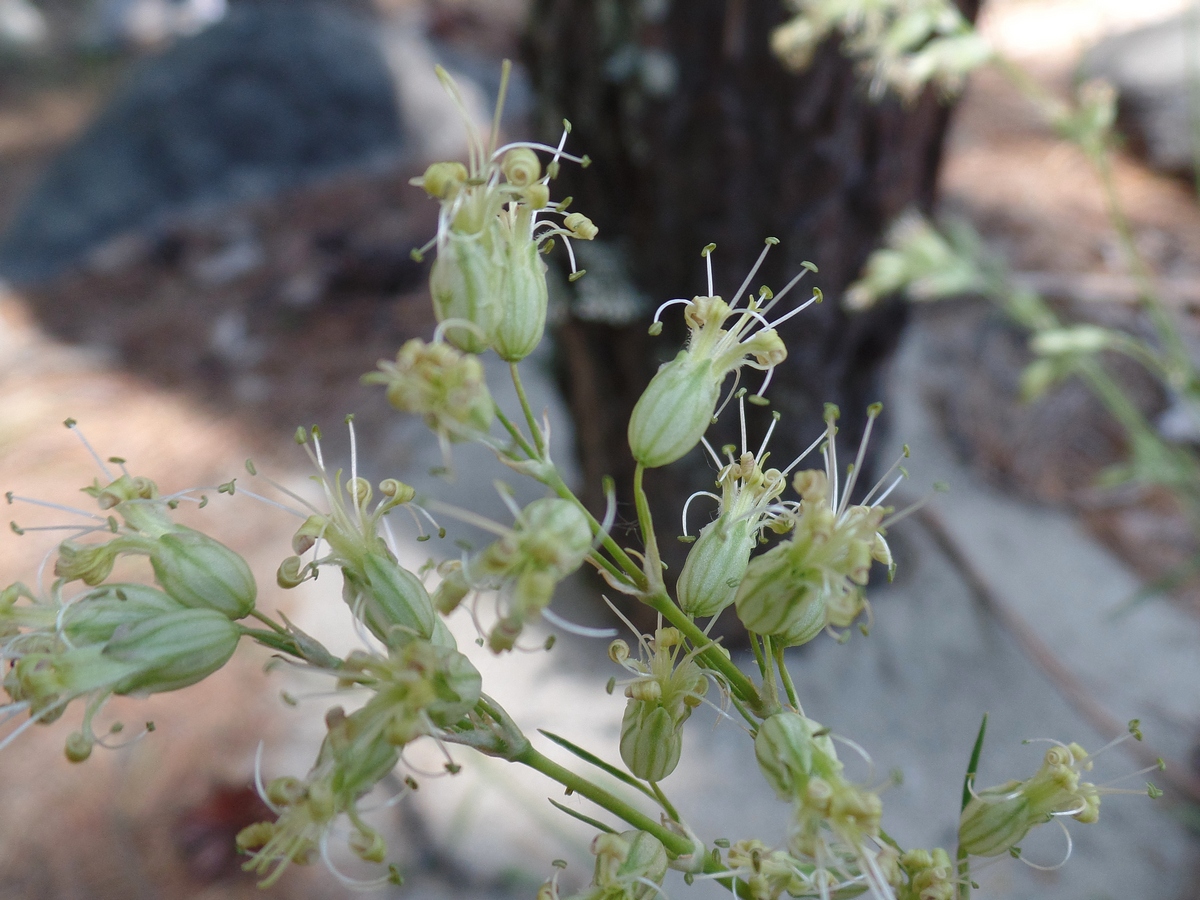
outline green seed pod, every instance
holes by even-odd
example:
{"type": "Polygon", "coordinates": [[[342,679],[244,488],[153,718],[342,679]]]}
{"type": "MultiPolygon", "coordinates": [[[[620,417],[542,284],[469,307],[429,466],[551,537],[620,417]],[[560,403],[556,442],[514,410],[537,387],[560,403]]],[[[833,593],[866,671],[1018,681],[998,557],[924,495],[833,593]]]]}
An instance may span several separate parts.
{"type": "Polygon", "coordinates": [[[503,275],[503,261],[496,257],[490,232],[466,233],[451,230],[439,245],[438,254],[431,269],[430,286],[435,314],[440,323],[450,319],[465,320],[478,328],[447,327],[446,339],[461,350],[471,353],[481,353],[489,347],[499,311],[498,301],[503,275]]]}
{"type": "Polygon", "coordinates": [[[802,558],[794,542],[787,540],[750,561],[737,592],[735,601],[738,616],[748,630],[759,634],[787,636],[787,645],[793,646],[815,637],[825,625],[826,610],[822,595],[811,582],[811,573],[802,565],[802,558]]]}
{"type": "Polygon", "coordinates": [[[630,700],[624,713],[621,730],[620,749],[621,756],[626,765],[635,776],[652,782],[660,781],[672,773],[679,762],[682,748],[681,722],[677,722],[666,708],[648,701],[630,700]]]}
{"type": "Polygon", "coordinates": [[[132,671],[115,683],[112,689],[116,694],[167,692],[194,684],[221,668],[233,654],[240,637],[239,628],[219,611],[200,608],[167,613],[118,631],[102,650],[104,658],[129,667],[132,671]]]}
{"type": "Polygon", "coordinates": [[[719,518],[705,527],[689,551],[677,583],[677,595],[681,608],[691,616],[714,616],[734,602],[738,586],[746,572],[751,553],[757,541],[755,524],[749,517],[729,523],[719,518]]]}
{"type": "Polygon", "coordinates": [[[1023,784],[1017,780],[980,792],[978,796],[972,798],[962,812],[959,829],[959,846],[972,856],[996,856],[1004,854],[1019,843],[1034,826],[1048,820],[1047,815],[1033,816],[1029,799],[1017,791],[1023,784]]]}
{"type": "Polygon", "coordinates": [[[389,646],[403,641],[405,635],[415,635],[428,641],[433,635],[437,616],[428,593],[419,579],[412,573],[400,566],[391,556],[378,552],[369,552],[364,555],[360,568],[343,567],[344,582],[343,597],[354,613],[377,638],[389,646]]]}
{"type": "Polygon", "coordinates": [[[491,343],[493,348],[502,359],[509,362],[517,362],[529,355],[540,343],[544,333],[548,302],[548,291],[545,274],[546,266],[542,261],[535,241],[522,239],[514,235],[505,242],[503,275],[497,300],[497,311],[491,343]]]}
{"type": "Polygon", "coordinates": [[[256,584],[249,567],[239,555],[224,545],[202,533],[178,525],[175,530],[158,537],[149,553],[156,580],[166,593],[182,605],[190,608],[215,610],[232,620],[241,619],[253,611],[256,598],[256,584]]]}
{"type": "Polygon", "coordinates": [[[634,459],[649,469],[664,466],[681,458],[697,445],[711,423],[716,407],[723,377],[717,377],[710,359],[693,357],[684,349],[674,359],[660,368],[636,403],[628,425],[628,438],[634,459]]]}
{"type": "Polygon", "coordinates": [[[764,777],[782,799],[796,799],[806,790],[809,780],[814,777],[828,779],[841,771],[842,765],[837,759],[835,747],[827,732],[817,723],[797,713],[783,712],[769,717],[760,726],[755,739],[755,755],[764,777]]]}
{"type": "Polygon", "coordinates": [[[138,584],[111,584],[102,586],[71,603],[62,613],[62,630],[67,639],[75,646],[103,643],[111,638],[118,627],[151,619],[165,613],[177,612],[185,608],[167,594],[155,588],[138,584]]]}

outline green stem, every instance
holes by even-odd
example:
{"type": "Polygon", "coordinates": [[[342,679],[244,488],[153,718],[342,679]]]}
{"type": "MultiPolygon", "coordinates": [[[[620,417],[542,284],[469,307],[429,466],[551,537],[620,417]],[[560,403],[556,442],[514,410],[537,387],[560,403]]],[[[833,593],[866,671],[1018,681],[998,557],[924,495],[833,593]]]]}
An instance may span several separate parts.
{"type": "Polygon", "coordinates": [[[519,372],[518,366],[515,362],[509,364],[512,379],[518,398],[534,439],[537,451],[537,458],[545,460],[546,456],[546,449],[542,433],[527,397],[519,372]]]}
{"type": "Polygon", "coordinates": [[[785,664],[784,647],[781,645],[773,647],[776,665],[785,689],[788,700],[795,710],[803,714],[803,710],[791,676],[785,664]]]}
{"type": "Polygon", "coordinates": [[[538,459],[536,451],[528,442],[517,426],[509,420],[497,404],[494,404],[495,415],[509,433],[520,448],[526,454],[529,459],[538,459]]]}
{"type": "Polygon", "coordinates": [[[290,637],[289,632],[282,626],[277,623],[268,616],[257,609],[251,611],[250,616],[267,626],[278,634],[290,637]]]}
{"type": "MultiPolygon", "coordinates": [[[[698,849],[690,839],[671,830],[626,802],[545,756],[530,745],[511,759],[542,774],[601,807],[637,829],[648,832],[660,841],[672,858],[690,855],[698,849]]],[[[714,879],[722,886],[746,900],[752,900],[746,884],[732,876],[714,879]]],[[[702,871],[707,874],[714,874],[728,870],[705,851],[702,871]]]]}
{"type": "Polygon", "coordinates": [[[764,655],[759,636],[752,632],[749,633],[750,643],[752,649],[762,677],[765,685],[768,676],[768,666],[764,655]]]}
{"type": "Polygon", "coordinates": [[[678,823],[682,823],[678,812],[674,806],[669,800],[656,782],[649,782],[650,787],[659,803],[670,818],[670,819],[678,823]]]}

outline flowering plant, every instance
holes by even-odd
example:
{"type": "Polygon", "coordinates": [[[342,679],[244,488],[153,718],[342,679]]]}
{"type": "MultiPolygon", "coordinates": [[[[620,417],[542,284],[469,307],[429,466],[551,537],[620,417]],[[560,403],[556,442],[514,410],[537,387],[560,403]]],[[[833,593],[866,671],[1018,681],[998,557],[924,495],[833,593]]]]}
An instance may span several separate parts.
{"type": "MultiPolygon", "coordinates": [[[[304,510],[276,582],[288,589],[331,569],[340,572],[346,609],[360,628],[364,645],[341,658],[285,619],[260,610],[250,569],[230,548],[173,520],[174,509],[190,495],[162,495],[153,483],[121,469],[86,490],[100,509],[56,549],[52,584],[44,591],[13,583],[0,594],[5,722],[26,717],[0,744],[81,704],[84,726],[66,739],[67,757],[82,762],[98,742],[91,722],[109,695],[167,692],[195,683],[221,668],[244,639],[329,677],[346,701],[326,711],[324,740],[308,773],[258,782],[274,818],[244,828],[236,842],[266,887],[291,866],[329,857],[336,836],[363,862],[384,867],[378,881],[400,881],[384,837],[365,817],[363,800],[419,741],[438,746],[452,775],[476,753],[530,768],[595,804],[615,825],[564,809],[597,829],[594,877],[578,897],[646,900],[659,893],[668,867],[752,898],[870,896],[932,900],[970,893],[969,857],[1010,853],[1033,827],[1056,818],[1097,819],[1101,789],[1081,779],[1092,759],[1079,745],[1055,743],[1035,776],[978,792],[972,783],[983,731],[967,774],[957,866],[944,848],[902,850],[883,828],[880,795],[848,778],[835,735],[805,714],[784,651],[828,635],[843,641],[857,623],[865,635],[870,614],[865,592],[875,563],[894,568],[886,531],[907,512],[884,505],[904,474],[898,463],[861,497],[857,491],[871,428],[848,466],[838,464],[835,406],[805,452],[782,467],[768,465],[768,445],[713,448],[703,435],[734,397],[744,417],[745,392],[736,386],[743,367],[767,373],[752,402],[764,403],[772,371],[788,353],[774,326],[820,299],[820,292],[770,319],[798,282],[748,293],[757,265],[728,302],[712,291],[712,246],[702,252],[710,272],[708,295],[669,301],[658,312],[680,305],[691,335],[685,348],[652,379],[629,422],[640,548],[622,547],[610,533],[614,510],[598,521],[569,489],[548,450],[548,424],[538,421],[525,395],[518,364],[542,340],[548,294],[540,255],[552,238],[589,240],[596,226],[549,197],[565,145],[498,144],[496,126],[486,144],[472,133],[470,163],[437,162],[416,182],[441,205],[431,288],[439,324],[431,342],[411,341],[364,380],[383,386],[396,409],[420,416],[439,439],[449,470],[456,441],[480,442],[514,471],[544,485],[546,495],[522,507],[509,499],[513,521],[505,526],[418,497],[412,487],[390,478],[373,485],[358,474],[354,449],[348,474],[327,464],[318,429],[297,431],[296,441],[311,456],[323,501],[313,505],[275,484],[304,510]],[[443,619],[462,604],[470,605],[482,642],[496,655],[514,650],[539,618],[571,628],[549,610],[558,584],[584,565],[595,569],[615,592],[658,613],[659,627],[608,647],[627,701],[617,750],[624,768],[562,738],[550,737],[580,760],[638,792],[636,804],[540,753],[486,687],[443,619]],[[783,835],[704,843],[662,789],[683,756],[686,720],[704,704],[745,729],[758,769],[791,813],[783,835]],[[701,528],[675,584],[668,584],[643,483],[646,474],[699,448],[714,462],[717,515],[701,528]],[[486,546],[440,563],[434,588],[399,561],[388,517],[401,508],[419,524],[445,512],[482,526],[496,538],[486,546]],[[747,630],[756,665],[748,675],[709,633],[714,618],[731,608],[747,630]],[[493,399],[477,355],[487,351],[507,361],[521,410],[512,416],[493,399]],[[114,562],[123,556],[148,557],[154,586],[111,581],[114,562]]],[[[538,891],[540,900],[559,898],[557,874],[538,891]]]]}

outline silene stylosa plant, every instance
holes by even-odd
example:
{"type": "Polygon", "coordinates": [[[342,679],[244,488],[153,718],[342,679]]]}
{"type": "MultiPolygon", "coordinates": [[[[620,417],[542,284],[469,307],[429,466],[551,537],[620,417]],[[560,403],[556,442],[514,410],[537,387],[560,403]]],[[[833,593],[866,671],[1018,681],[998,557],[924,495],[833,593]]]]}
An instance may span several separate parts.
{"type": "MultiPolygon", "coordinates": [[[[1054,820],[1096,821],[1103,789],[1083,780],[1093,758],[1076,744],[1054,743],[1031,778],[977,791],[973,782],[983,729],[969,767],[955,862],[943,848],[903,850],[883,829],[879,791],[849,779],[838,748],[866,753],[804,714],[784,652],[827,634],[840,641],[870,620],[865,593],[876,563],[894,568],[886,530],[904,514],[885,504],[904,474],[899,462],[860,498],[858,489],[870,427],[850,465],[839,465],[835,442],[838,410],[830,405],[808,451],[780,468],[769,464],[770,431],[757,449],[746,443],[742,369],[765,373],[751,402],[764,403],[772,372],[788,353],[775,327],[821,297],[785,305],[800,276],[778,290],[747,291],[763,257],[728,301],[712,291],[712,245],[702,251],[710,272],[708,295],[668,301],[656,316],[680,306],[690,333],[686,345],[651,381],[628,423],[641,547],[625,549],[609,533],[613,510],[599,522],[568,488],[548,452],[548,428],[530,409],[517,365],[543,338],[548,290],[541,256],[553,238],[588,241],[597,231],[588,218],[551,199],[551,185],[562,161],[586,163],[557,145],[499,144],[496,124],[486,144],[472,129],[469,163],[437,162],[417,182],[441,206],[430,289],[440,323],[431,342],[412,340],[364,380],[383,386],[393,407],[420,416],[440,441],[449,468],[455,442],[480,442],[512,470],[545,486],[545,495],[522,507],[502,487],[513,521],[501,524],[418,496],[395,478],[372,484],[358,473],[352,420],[350,471],[329,466],[316,428],[295,434],[314,465],[320,500],[312,503],[261,475],[276,501],[227,482],[219,492],[249,494],[290,509],[301,520],[275,578],[289,589],[323,573],[340,573],[343,599],[362,636],[362,647],[340,658],[286,619],[260,610],[250,568],[232,549],[174,520],[179,503],[205,500],[192,492],[164,496],[152,482],[96,460],[103,477],[86,489],[97,510],[65,510],[83,517],[43,564],[34,588],[18,582],[0,591],[0,638],[6,723],[21,720],[0,743],[82,707],[82,725],[65,740],[68,760],[81,762],[111,735],[97,736],[94,721],[108,696],[174,692],[219,670],[244,640],[327,677],[344,700],[325,712],[325,735],[308,773],[256,780],[274,818],[244,828],[236,841],[265,888],[292,866],[321,859],[348,884],[400,882],[383,834],[369,822],[369,798],[419,741],[439,747],[451,776],[479,754],[527,767],[594,804],[601,819],[557,807],[597,829],[593,880],[575,896],[595,900],[648,900],[662,894],[667,869],[683,870],[686,883],[712,879],[742,898],[871,896],[877,900],[941,900],[970,893],[969,858],[1014,853],[1030,829],[1054,820]],[[625,705],[618,746],[605,753],[541,732],[580,761],[579,772],[547,758],[496,700],[444,621],[457,607],[470,608],[482,644],[495,654],[531,648],[525,628],[540,619],[578,631],[549,610],[558,584],[586,564],[596,570],[627,604],[646,604],[659,615],[655,631],[610,643],[610,695],[621,687],[625,705]],[[684,754],[686,719],[706,703],[747,732],[746,754],[791,813],[783,834],[705,841],[711,822],[685,822],[662,788],[684,754]],[[700,528],[679,576],[668,586],[642,481],[646,474],[701,447],[714,464],[715,516],[700,528]],[[491,543],[413,572],[399,562],[391,521],[398,509],[410,515],[421,539],[446,534],[432,515],[465,519],[493,535],[491,543]],[[745,672],[708,630],[713,620],[731,607],[748,632],[755,665],[745,672]],[[488,351],[508,362],[520,408],[514,417],[493,400],[478,355],[488,351]],[[703,435],[733,396],[742,414],[742,445],[714,449],[703,435]],[[330,853],[334,841],[380,872],[362,882],[337,872],[330,853]],[[123,556],[148,559],[146,584],[112,580],[114,563],[123,556]],[[634,791],[620,796],[593,779],[594,769],[634,791]]],[[[538,890],[538,900],[560,900],[558,872],[538,890]]],[[[427,775],[412,768],[402,777],[408,791],[427,775]]]]}

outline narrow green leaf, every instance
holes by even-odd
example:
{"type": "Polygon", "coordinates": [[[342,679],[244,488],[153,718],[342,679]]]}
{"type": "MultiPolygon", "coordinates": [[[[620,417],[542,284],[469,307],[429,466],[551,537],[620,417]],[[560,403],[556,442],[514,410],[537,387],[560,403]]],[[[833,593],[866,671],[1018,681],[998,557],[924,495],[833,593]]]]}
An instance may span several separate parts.
{"type": "Polygon", "coordinates": [[[566,814],[574,818],[600,830],[600,831],[611,834],[616,833],[614,829],[597,820],[577,811],[571,809],[549,798],[549,802],[556,808],[566,814]]]}
{"type": "Polygon", "coordinates": [[[653,791],[636,778],[608,763],[565,738],[540,728],[539,733],[584,761],[595,766],[613,777],[634,788],[657,802],[658,798],[653,791]]]}

